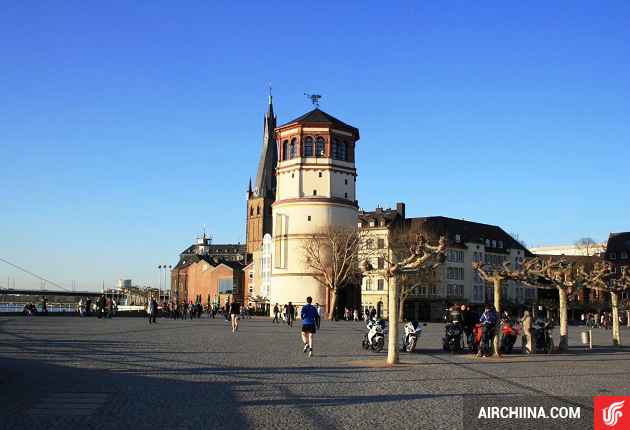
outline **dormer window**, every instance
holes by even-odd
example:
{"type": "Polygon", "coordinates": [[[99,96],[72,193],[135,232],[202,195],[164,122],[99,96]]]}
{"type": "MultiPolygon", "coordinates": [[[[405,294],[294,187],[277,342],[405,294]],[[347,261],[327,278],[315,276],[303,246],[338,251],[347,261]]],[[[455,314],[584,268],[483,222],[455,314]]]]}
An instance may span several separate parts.
{"type": "Polygon", "coordinates": [[[612,260],[616,259],[616,252],[615,254],[614,252],[610,254],[610,259],[612,260]]]}
{"type": "Polygon", "coordinates": [[[456,243],[460,243],[461,239],[461,236],[458,234],[456,234],[455,237],[455,241],[456,243]]]}
{"type": "Polygon", "coordinates": [[[361,228],[362,226],[362,222],[358,222],[358,228],[361,228]]]}
{"type": "Polygon", "coordinates": [[[503,242],[501,241],[498,242],[499,248],[503,248],[503,242]]]}
{"type": "Polygon", "coordinates": [[[496,248],[497,245],[496,240],[492,240],[492,247],[495,248],[496,248]]]}
{"type": "Polygon", "coordinates": [[[369,226],[371,227],[375,227],[375,221],[370,221],[369,226]]]}
{"type": "Polygon", "coordinates": [[[620,257],[622,259],[627,259],[628,257],[627,252],[621,252],[620,257]]]}
{"type": "Polygon", "coordinates": [[[485,245],[486,247],[490,247],[490,239],[486,239],[485,241],[485,245]]]}

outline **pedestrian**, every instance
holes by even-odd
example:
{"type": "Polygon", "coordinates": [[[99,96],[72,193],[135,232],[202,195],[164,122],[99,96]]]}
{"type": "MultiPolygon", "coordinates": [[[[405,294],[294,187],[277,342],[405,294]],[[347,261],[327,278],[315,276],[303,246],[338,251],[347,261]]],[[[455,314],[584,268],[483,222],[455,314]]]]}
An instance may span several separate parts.
{"type": "Polygon", "coordinates": [[[287,316],[288,320],[287,322],[289,326],[292,326],[292,324],[295,312],[295,309],[291,302],[289,302],[286,309],[287,316]]]}
{"type": "Polygon", "coordinates": [[[278,319],[279,314],[279,310],[278,303],[276,303],[273,309],[274,314],[274,318],[272,321],[273,324],[275,322],[279,324],[279,317],[278,319]]]}
{"type": "Polygon", "coordinates": [[[320,328],[321,320],[323,316],[323,310],[319,304],[320,303],[316,303],[317,316],[316,319],[316,329],[319,330],[320,328]]]}
{"type": "Polygon", "coordinates": [[[375,320],[375,319],[377,315],[376,307],[372,306],[369,313],[369,316],[371,320],[375,320]]]}
{"type": "Polygon", "coordinates": [[[238,320],[240,313],[240,305],[235,298],[230,306],[229,314],[230,312],[232,325],[233,332],[238,331],[238,320]]]}
{"type": "Polygon", "coordinates": [[[353,313],[353,320],[355,321],[359,321],[359,316],[358,311],[356,308],[353,313]]]}
{"type": "Polygon", "coordinates": [[[480,321],[482,328],[482,340],[483,344],[481,345],[477,354],[477,357],[490,356],[493,348],[488,346],[492,339],[492,334],[493,334],[496,321],[496,314],[493,309],[492,305],[486,305],[485,310],[480,319],[480,321]]]}
{"type": "Polygon", "coordinates": [[[339,315],[338,307],[336,306],[335,306],[333,311],[332,320],[334,321],[338,321],[339,315]]]}
{"type": "Polygon", "coordinates": [[[306,299],[307,304],[303,306],[300,313],[303,323],[301,334],[304,345],[303,350],[304,353],[309,352],[309,356],[313,357],[313,349],[314,335],[316,332],[316,319],[318,315],[318,312],[316,308],[312,306],[312,297],[308,296],[306,299]]]}
{"type": "Polygon", "coordinates": [[[158,309],[158,305],[156,300],[152,297],[151,296],[150,301],[148,306],[149,322],[151,324],[156,324],[156,318],[158,309]]]}
{"type": "Polygon", "coordinates": [[[81,298],[78,305],[78,311],[80,312],[80,316],[82,317],[85,316],[85,305],[82,298],[81,298]]]}
{"type": "Polygon", "coordinates": [[[102,294],[97,303],[98,318],[101,319],[103,315],[106,304],[106,299],[104,294],[102,294]]]}
{"type": "Polygon", "coordinates": [[[45,316],[49,315],[48,314],[47,303],[48,299],[44,296],[43,295],[41,299],[42,313],[45,316]]]}
{"type": "Polygon", "coordinates": [[[91,316],[91,311],[92,305],[90,297],[87,297],[85,307],[86,312],[86,316],[89,317],[91,316]]]}
{"type": "Polygon", "coordinates": [[[106,304],[106,319],[111,319],[112,315],[113,302],[111,297],[107,299],[106,304]]]}

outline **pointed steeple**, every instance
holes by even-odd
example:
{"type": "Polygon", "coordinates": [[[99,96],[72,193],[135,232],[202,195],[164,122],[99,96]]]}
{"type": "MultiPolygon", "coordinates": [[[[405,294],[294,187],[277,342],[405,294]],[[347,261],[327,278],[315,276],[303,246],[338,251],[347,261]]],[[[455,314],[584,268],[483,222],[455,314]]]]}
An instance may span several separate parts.
{"type": "Polygon", "coordinates": [[[251,175],[249,178],[248,190],[247,191],[248,195],[251,195],[252,191],[252,184],[251,175]]]}
{"type": "Polygon", "coordinates": [[[264,195],[269,196],[273,196],[272,192],[276,187],[276,178],[275,171],[278,159],[274,133],[277,118],[273,110],[272,96],[270,93],[269,100],[268,111],[264,119],[264,135],[262,151],[254,186],[254,195],[258,188],[258,197],[264,195]]]}

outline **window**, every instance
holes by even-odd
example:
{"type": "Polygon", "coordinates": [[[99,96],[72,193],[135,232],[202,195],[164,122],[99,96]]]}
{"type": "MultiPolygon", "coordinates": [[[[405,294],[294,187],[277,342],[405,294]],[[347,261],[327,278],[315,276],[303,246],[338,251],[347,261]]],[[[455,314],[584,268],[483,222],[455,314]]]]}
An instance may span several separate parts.
{"type": "Polygon", "coordinates": [[[252,270],[253,271],[249,271],[248,274],[249,279],[253,279],[254,277],[254,271],[252,270]]]}
{"type": "Polygon", "coordinates": [[[290,158],[296,158],[297,156],[297,139],[293,138],[295,139],[292,139],[290,147],[290,158]]]}
{"type": "Polygon", "coordinates": [[[238,294],[239,286],[238,279],[219,279],[219,294],[238,294]]]}
{"type": "Polygon", "coordinates": [[[311,217],[310,214],[307,218],[308,221],[311,221],[311,217]]]}
{"type": "Polygon", "coordinates": [[[372,278],[367,278],[366,281],[366,290],[372,290],[372,278]]]}
{"type": "Polygon", "coordinates": [[[504,242],[500,241],[498,243],[499,248],[503,248],[503,243],[504,242]]]}
{"type": "Polygon", "coordinates": [[[313,196],[316,196],[317,194],[317,190],[313,190],[313,196]]]}
{"type": "Polygon", "coordinates": [[[318,176],[321,178],[322,176],[322,172],[319,172],[318,176]]]}
{"type": "Polygon", "coordinates": [[[460,274],[459,279],[464,279],[464,268],[460,268],[459,270],[460,274]]]}
{"type": "Polygon", "coordinates": [[[338,151],[338,143],[336,139],[334,139],[332,140],[331,149],[331,155],[333,159],[337,159],[339,158],[338,151]]]}
{"type": "Polygon", "coordinates": [[[452,261],[452,252],[451,250],[447,250],[447,261],[452,261]]]}
{"type": "Polygon", "coordinates": [[[488,239],[485,240],[485,245],[486,247],[490,247],[490,240],[488,239]]]}
{"type": "Polygon", "coordinates": [[[492,247],[495,248],[496,248],[497,245],[496,240],[492,240],[492,247]]]}
{"type": "Polygon", "coordinates": [[[379,257],[377,261],[377,265],[378,269],[383,269],[384,267],[384,258],[380,257],[379,257]]]}
{"type": "Polygon", "coordinates": [[[447,279],[451,279],[452,277],[452,269],[453,268],[449,267],[447,269],[447,279]]]}
{"type": "Polygon", "coordinates": [[[320,137],[318,137],[316,143],[316,156],[319,157],[324,157],[326,156],[325,152],[325,148],[326,144],[324,138],[320,137]]]}
{"type": "Polygon", "coordinates": [[[427,295],[427,287],[425,286],[421,286],[419,287],[418,288],[418,294],[416,295],[425,296],[427,295]]]}
{"type": "Polygon", "coordinates": [[[254,208],[252,207],[254,206],[250,207],[250,217],[253,217],[254,213],[254,208]]]}
{"type": "Polygon", "coordinates": [[[314,154],[313,149],[313,139],[310,137],[306,137],[304,143],[304,157],[313,157],[314,154]]]}
{"type": "Polygon", "coordinates": [[[478,301],[478,288],[479,287],[475,286],[473,288],[473,299],[474,301],[478,301]]]}
{"type": "Polygon", "coordinates": [[[473,255],[473,261],[476,262],[477,262],[477,252],[474,252],[473,255]]]}
{"type": "Polygon", "coordinates": [[[359,227],[357,228],[361,228],[363,226],[362,223],[363,222],[358,222],[357,226],[359,227]]]}
{"type": "Polygon", "coordinates": [[[378,249],[383,249],[385,246],[385,242],[383,238],[379,238],[377,241],[377,245],[378,249]]]}
{"type": "Polygon", "coordinates": [[[463,251],[459,251],[459,260],[460,262],[464,262],[464,253],[463,251]]]}
{"type": "Polygon", "coordinates": [[[367,249],[371,250],[373,246],[373,240],[371,239],[367,239],[366,242],[366,249],[367,249]]]}
{"type": "Polygon", "coordinates": [[[371,227],[375,227],[375,221],[370,221],[369,226],[371,227]]]}
{"type": "Polygon", "coordinates": [[[383,289],[384,291],[384,281],[383,279],[379,279],[377,282],[377,289],[382,291],[383,289]]]}
{"type": "Polygon", "coordinates": [[[251,294],[253,294],[254,290],[254,286],[253,284],[249,284],[248,287],[248,292],[251,294]]]}
{"type": "Polygon", "coordinates": [[[622,259],[627,259],[628,257],[627,252],[621,252],[620,257],[622,259]]]}
{"type": "Polygon", "coordinates": [[[260,215],[260,206],[258,206],[257,209],[256,214],[259,215],[260,215]]]}
{"type": "Polygon", "coordinates": [[[346,191],[345,196],[346,200],[348,198],[348,194],[346,191]]]}
{"type": "Polygon", "coordinates": [[[348,181],[346,178],[345,180],[345,185],[349,184],[348,183],[348,181]]]}
{"type": "Polygon", "coordinates": [[[430,287],[429,285],[429,295],[431,296],[435,296],[436,294],[436,287],[435,285],[431,285],[430,287]]]}
{"type": "Polygon", "coordinates": [[[283,143],[283,160],[288,160],[290,157],[290,149],[288,140],[285,140],[283,143]]]}
{"type": "Polygon", "coordinates": [[[459,243],[461,239],[460,235],[458,234],[456,234],[455,237],[455,242],[459,243]]]}
{"type": "Polygon", "coordinates": [[[345,141],[343,141],[342,145],[341,143],[340,159],[344,161],[348,160],[347,159],[347,142],[345,141]]]}
{"type": "Polygon", "coordinates": [[[610,255],[610,259],[612,260],[616,259],[616,253],[611,253],[610,255]]]}

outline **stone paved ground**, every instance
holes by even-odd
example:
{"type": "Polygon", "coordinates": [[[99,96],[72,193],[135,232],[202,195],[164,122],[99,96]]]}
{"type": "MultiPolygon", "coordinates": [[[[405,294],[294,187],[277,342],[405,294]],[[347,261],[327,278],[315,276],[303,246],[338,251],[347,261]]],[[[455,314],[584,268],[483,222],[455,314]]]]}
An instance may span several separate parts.
{"type": "MultiPolygon", "coordinates": [[[[630,351],[609,349],[611,331],[595,330],[593,352],[579,345],[579,327],[572,327],[570,338],[573,346],[568,353],[530,356],[513,355],[501,360],[476,358],[470,355],[448,355],[441,350],[442,324],[428,324],[414,354],[401,355],[403,364],[394,367],[382,366],[387,352],[376,354],[360,349],[365,324],[350,322],[324,322],[316,337],[316,355],[311,358],[302,353],[298,325],[291,328],[262,318],[241,321],[241,329],[233,334],[226,320],[202,318],[191,321],[158,320],[152,327],[144,318],[123,318],[104,320],[69,317],[0,317],[0,429],[94,429],[313,428],[415,428],[462,429],[463,399],[487,401],[489,405],[518,403],[519,399],[537,406],[556,404],[582,405],[582,419],[568,423],[564,420],[558,428],[592,428],[592,396],[597,395],[630,395],[630,351]]],[[[549,428],[560,421],[510,422],[520,428],[549,428]]],[[[630,345],[630,330],[623,328],[622,337],[630,345]]],[[[469,422],[465,428],[474,428],[478,424],[469,422]]]]}

